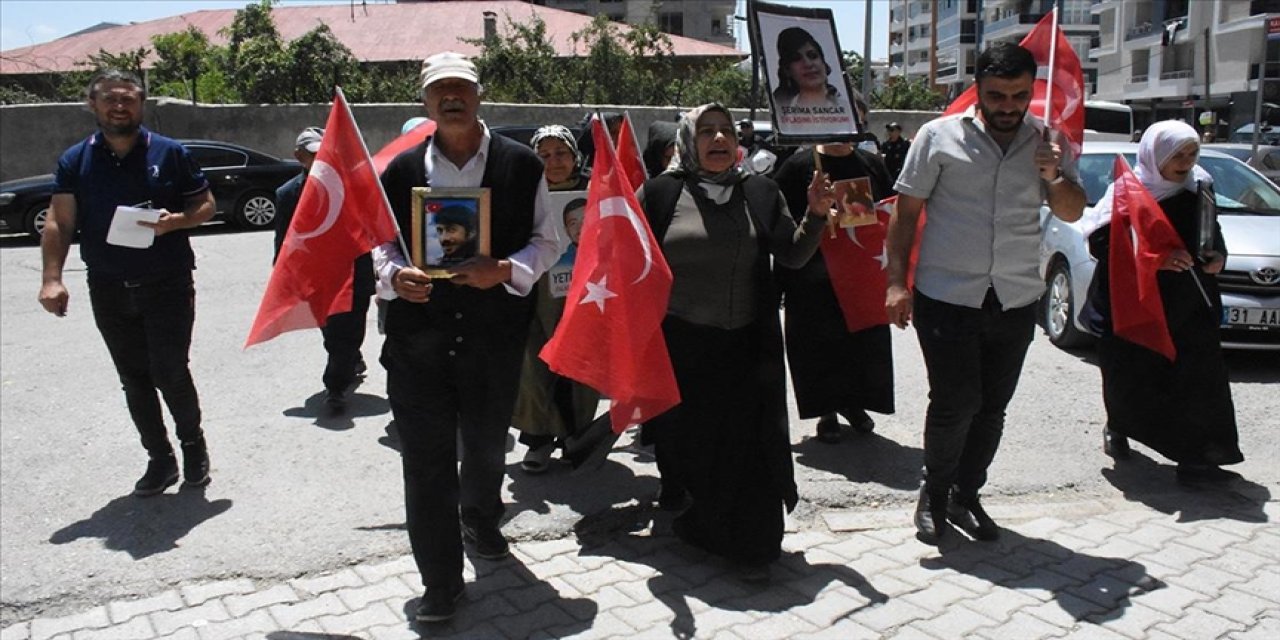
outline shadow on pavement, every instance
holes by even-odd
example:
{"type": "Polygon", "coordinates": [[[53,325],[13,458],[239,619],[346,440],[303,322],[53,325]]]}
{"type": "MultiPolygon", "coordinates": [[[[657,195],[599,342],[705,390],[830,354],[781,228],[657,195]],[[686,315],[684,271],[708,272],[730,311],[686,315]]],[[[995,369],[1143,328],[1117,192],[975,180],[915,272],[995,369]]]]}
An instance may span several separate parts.
{"type": "Polygon", "coordinates": [[[281,631],[266,633],[267,640],[358,640],[359,636],[354,636],[342,634],[336,634],[305,632],[281,631]]]}
{"type": "Polygon", "coordinates": [[[1243,478],[1229,483],[1188,487],[1177,484],[1175,477],[1175,465],[1160,464],[1137,450],[1132,450],[1130,460],[1116,461],[1113,468],[1103,468],[1100,473],[1130,501],[1137,502],[1168,515],[1177,514],[1177,522],[1186,522],[1224,518],[1257,523],[1269,521],[1262,507],[1271,499],[1270,489],[1243,478]]]}
{"type": "Polygon", "coordinates": [[[921,448],[901,445],[893,440],[873,432],[869,434],[849,433],[841,442],[833,444],[824,443],[815,437],[808,437],[791,448],[797,454],[796,463],[813,469],[838,474],[852,482],[880,484],[895,489],[913,490],[918,488],[923,453],[921,448]]]}
{"type": "Polygon", "coordinates": [[[509,487],[514,503],[508,509],[509,515],[527,511],[542,514],[551,513],[550,504],[564,505],[579,515],[607,511],[614,506],[636,500],[646,504],[657,491],[657,478],[636,475],[632,468],[615,458],[621,455],[630,455],[615,451],[598,469],[582,473],[574,473],[568,464],[556,458],[552,460],[547,471],[540,474],[528,474],[517,464],[507,465],[507,475],[510,479],[509,487]]]}
{"type": "Polygon", "coordinates": [[[355,418],[381,415],[389,413],[390,408],[386,398],[372,394],[352,392],[347,396],[347,408],[341,415],[333,415],[324,402],[325,394],[322,390],[305,399],[302,406],[285,409],[282,414],[289,417],[314,418],[313,425],[332,431],[344,431],[353,428],[355,418]]]}
{"type": "Polygon", "coordinates": [[[459,603],[457,615],[449,621],[438,623],[420,623],[412,621],[421,597],[416,597],[405,602],[403,609],[408,628],[424,637],[513,638],[545,637],[550,638],[568,637],[591,629],[598,612],[598,604],[590,598],[569,598],[562,596],[554,586],[538,578],[515,555],[496,561],[484,560],[469,553],[469,558],[476,571],[476,579],[466,584],[466,591],[459,603]]]}
{"type": "Polygon", "coordinates": [[[1149,575],[1144,565],[1126,559],[1094,556],[1072,550],[1049,540],[1027,537],[1008,529],[1002,529],[1000,541],[975,543],[953,529],[938,550],[942,555],[920,559],[922,568],[935,570],[946,568],[987,581],[996,586],[1036,598],[1036,591],[1044,591],[1066,613],[1075,620],[1097,623],[1119,618],[1130,605],[1130,597],[1164,588],[1164,583],[1149,575]]]}
{"type": "Polygon", "coordinates": [[[206,487],[188,488],[147,498],[140,498],[128,495],[113,499],[88,518],[71,524],[55,532],[49,539],[52,544],[64,544],[84,538],[101,538],[106,549],[128,552],[135,560],[176,549],[178,542],[197,526],[231,508],[233,502],[228,499],[209,501],[205,495],[206,487]]]}

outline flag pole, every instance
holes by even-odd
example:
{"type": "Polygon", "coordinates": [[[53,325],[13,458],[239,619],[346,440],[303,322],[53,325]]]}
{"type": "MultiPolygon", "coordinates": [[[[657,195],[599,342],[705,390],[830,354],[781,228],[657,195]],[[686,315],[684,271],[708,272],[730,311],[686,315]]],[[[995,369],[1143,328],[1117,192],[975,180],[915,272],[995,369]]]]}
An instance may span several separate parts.
{"type": "MultiPolygon", "coordinates": [[[[385,212],[391,219],[392,224],[396,231],[397,239],[404,257],[408,261],[412,261],[412,255],[400,230],[400,226],[395,218],[379,176],[375,175],[374,181],[377,185],[379,193],[385,205],[385,212]]],[[[348,103],[340,86],[335,86],[335,91],[355,129],[370,170],[373,170],[372,157],[369,150],[348,103]]]]}
{"type": "Polygon", "coordinates": [[[1053,78],[1056,62],[1056,52],[1058,41],[1058,8],[1056,0],[1052,10],[1052,24],[1048,66],[1048,73],[1046,79],[1046,87],[1043,117],[1045,126],[1045,139],[1048,140],[1051,127],[1050,122],[1050,117],[1052,110],[1053,78]]]}

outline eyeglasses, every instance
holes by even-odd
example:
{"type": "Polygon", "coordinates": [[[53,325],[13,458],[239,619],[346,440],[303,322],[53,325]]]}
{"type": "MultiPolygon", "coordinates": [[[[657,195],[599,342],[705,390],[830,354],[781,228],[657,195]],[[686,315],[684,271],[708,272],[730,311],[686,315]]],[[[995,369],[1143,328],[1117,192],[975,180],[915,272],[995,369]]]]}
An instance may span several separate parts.
{"type": "Polygon", "coordinates": [[[116,95],[111,95],[98,96],[95,100],[110,106],[127,106],[129,107],[137,105],[140,101],[138,95],[116,95]]]}

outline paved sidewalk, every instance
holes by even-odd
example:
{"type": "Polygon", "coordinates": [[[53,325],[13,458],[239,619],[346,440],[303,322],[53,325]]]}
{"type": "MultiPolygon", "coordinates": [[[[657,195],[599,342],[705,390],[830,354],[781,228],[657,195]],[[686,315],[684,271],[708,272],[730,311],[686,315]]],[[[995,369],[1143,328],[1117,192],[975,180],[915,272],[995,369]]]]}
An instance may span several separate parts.
{"type": "Polygon", "coordinates": [[[587,518],[575,539],[515,543],[513,559],[469,564],[467,593],[456,619],[438,626],[406,623],[421,590],[411,557],[353,566],[340,571],[275,583],[234,580],[186,586],[137,600],[110,602],[67,617],[35,619],[2,629],[0,640],[172,638],[198,640],[221,640],[241,637],[307,640],[357,638],[779,638],[1009,638],[1280,639],[1280,505],[1266,488],[1260,490],[1253,498],[1229,491],[1184,491],[1132,501],[989,505],[988,510],[1007,527],[999,543],[975,543],[953,530],[940,550],[915,541],[906,510],[823,512],[807,530],[789,532],[768,585],[742,581],[730,566],[680,543],[670,535],[667,515],[637,506],[587,518]]]}

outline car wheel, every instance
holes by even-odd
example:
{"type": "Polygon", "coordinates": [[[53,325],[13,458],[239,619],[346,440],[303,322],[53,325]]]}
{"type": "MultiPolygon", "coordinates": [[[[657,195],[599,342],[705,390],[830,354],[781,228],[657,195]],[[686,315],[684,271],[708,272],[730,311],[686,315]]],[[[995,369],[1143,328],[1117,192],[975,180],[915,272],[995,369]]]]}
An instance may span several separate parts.
{"type": "Polygon", "coordinates": [[[38,239],[42,236],[48,217],[51,204],[47,201],[36,205],[29,209],[26,215],[24,225],[24,231],[34,238],[38,239]]]}
{"type": "Polygon", "coordinates": [[[1042,322],[1051,343],[1062,348],[1080,347],[1088,343],[1090,336],[1086,333],[1078,330],[1075,324],[1076,307],[1072,294],[1072,283],[1070,267],[1065,259],[1054,260],[1046,278],[1047,288],[1042,301],[1042,322]]]}
{"type": "Polygon", "coordinates": [[[233,219],[236,224],[244,229],[257,230],[266,229],[272,227],[276,214],[276,205],[273,198],[264,192],[252,192],[242,197],[236,206],[233,219]]]}

